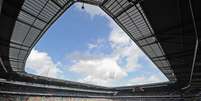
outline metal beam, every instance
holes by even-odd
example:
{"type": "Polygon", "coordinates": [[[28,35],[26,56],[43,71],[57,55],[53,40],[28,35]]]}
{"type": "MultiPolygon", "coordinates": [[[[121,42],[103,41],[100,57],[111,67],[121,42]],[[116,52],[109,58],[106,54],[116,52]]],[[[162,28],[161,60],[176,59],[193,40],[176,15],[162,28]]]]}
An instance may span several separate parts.
{"type": "MultiPolygon", "coordinates": [[[[1,43],[0,41],[0,46],[3,46],[4,47],[17,49],[27,51],[28,49],[27,48],[29,47],[25,47],[27,49],[17,47],[15,46],[8,45],[4,43],[1,43]]],[[[23,45],[19,47],[24,47],[23,45]]]]}
{"type": "Polygon", "coordinates": [[[155,38],[155,35],[148,35],[150,36],[142,37],[136,40],[139,41],[144,40],[150,38],[155,38]]]}
{"type": "Polygon", "coordinates": [[[101,5],[102,6],[109,0],[104,0],[101,5]]]}
{"type": "Polygon", "coordinates": [[[29,26],[34,28],[40,31],[43,30],[39,28],[26,22],[19,19],[16,20],[19,21],[19,22],[29,26]]]}
{"type": "Polygon", "coordinates": [[[9,61],[14,62],[25,63],[25,61],[23,60],[18,59],[18,60],[9,59],[9,61]]]}
{"type": "Polygon", "coordinates": [[[192,74],[196,76],[201,76],[201,72],[199,72],[197,73],[192,74]]]}
{"type": "Polygon", "coordinates": [[[195,17],[194,16],[194,12],[192,7],[192,3],[191,0],[189,0],[189,5],[191,13],[193,25],[194,27],[195,36],[195,40],[196,44],[195,45],[194,54],[192,66],[190,77],[189,81],[189,85],[191,83],[194,70],[195,66],[195,62],[196,60],[198,47],[199,43],[198,34],[198,30],[196,24],[195,17]]]}
{"type": "Polygon", "coordinates": [[[58,2],[58,0],[57,1],[53,0],[51,0],[52,2],[60,8],[62,8],[62,7],[58,2]]]}
{"type": "Polygon", "coordinates": [[[192,55],[190,54],[192,51],[192,49],[188,49],[190,50],[185,50],[172,53],[167,54],[162,56],[151,57],[151,59],[158,59],[167,57],[171,57],[174,56],[172,57],[177,58],[188,55],[192,55]]]}
{"type": "Polygon", "coordinates": [[[153,42],[142,45],[139,47],[143,47],[155,44],[160,43],[157,41],[153,41],[153,42]]]}
{"type": "MultiPolygon", "coordinates": [[[[49,93],[36,93],[30,92],[32,93],[28,92],[24,92],[20,91],[22,92],[16,91],[0,91],[0,94],[13,95],[17,95],[18,96],[22,95],[25,96],[23,95],[30,96],[38,96],[45,97],[43,96],[47,97],[51,96],[51,97],[55,96],[53,97],[69,97],[82,98],[111,98],[107,96],[105,96],[99,95],[101,96],[97,95],[90,95],[86,93],[84,94],[77,94],[79,93],[75,94],[67,94],[53,93],[55,94],[49,93]]],[[[68,93],[67,91],[66,93],[68,93]]],[[[70,99],[72,98],[68,98],[70,99]]]]}
{"type": "Polygon", "coordinates": [[[29,48],[29,46],[21,44],[17,42],[11,40],[7,40],[0,38],[0,45],[7,47],[9,47],[18,48],[14,46],[22,47],[21,46],[25,48],[29,48]],[[10,42],[10,46],[9,44],[10,42]]]}
{"type": "Polygon", "coordinates": [[[40,18],[29,12],[23,9],[21,9],[21,11],[37,19],[45,23],[49,23],[48,22],[40,18]]]}
{"type": "MultiPolygon", "coordinates": [[[[115,15],[116,18],[131,8],[135,5],[142,1],[143,0],[137,0],[133,1],[130,1],[130,4],[124,8],[115,15]]],[[[117,0],[117,2],[118,2],[118,1],[117,0]]]]}
{"type": "Polygon", "coordinates": [[[169,61],[165,58],[161,59],[152,60],[153,62],[162,61],[169,61]]]}
{"type": "MultiPolygon", "coordinates": [[[[102,4],[103,3],[97,0],[77,0],[77,2],[81,2],[93,5],[98,6],[102,4]]],[[[70,1],[71,1],[72,0],[70,0],[70,1]]]]}
{"type": "Polygon", "coordinates": [[[131,4],[128,5],[130,6],[127,6],[116,14],[115,17],[116,18],[128,10],[132,7],[134,6],[131,4]]]}
{"type": "Polygon", "coordinates": [[[0,58],[0,62],[1,66],[6,73],[8,72],[5,66],[1,57],[0,58]]]}
{"type": "Polygon", "coordinates": [[[30,83],[26,82],[12,81],[8,81],[4,79],[0,79],[0,83],[12,84],[17,85],[24,86],[37,87],[42,88],[55,89],[62,90],[77,91],[84,92],[99,93],[112,94],[116,92],[112,91],[108,91],[102,90],[97,90],[85,89],[77,88],[67,87],[61,86],[57,86],[46,84],[42,84],[30,83]]]}

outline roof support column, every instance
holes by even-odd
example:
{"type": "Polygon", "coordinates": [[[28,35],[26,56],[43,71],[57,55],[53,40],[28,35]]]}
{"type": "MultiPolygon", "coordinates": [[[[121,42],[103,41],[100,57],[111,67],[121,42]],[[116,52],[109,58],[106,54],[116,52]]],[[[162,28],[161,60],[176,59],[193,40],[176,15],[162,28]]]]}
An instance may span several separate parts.
{"type": "Polygon", "coordinates": [[[192,17],[192,21],[194,29],[195,37],[195,43],[194,54],[192,62],[191,73],[189,79],[189,84],[186,86],[182,88],[184,90],[189,88],[190,86],[191,88],[191,84],[193,76],[195,65],[197,54],[198,47],[199,45],[198,30],[196,24],[194,13],[192,5],[192,0],[188,0],[189,4],[190,12],[192,17]]]}
{"type": "Polygon", "coordinates": [[[193,25],[194,26],[195,38],[195,47],[193,61],[191,72],[190,77],[189,84],[191,84],[193,74],[195,65],[196,57],[197,57],[197,53],[199,42],[197,28],[195,19],[194,14],[194,12],[192,6],[192,2],[193,1],[189,0],[189,5],[191,13],[193,25]]]}
{"type": "Polygon", "coordinates": [[[3,4],[3,0],[0,0],[0,16],[1,14],[1,9],[3,4]]]}

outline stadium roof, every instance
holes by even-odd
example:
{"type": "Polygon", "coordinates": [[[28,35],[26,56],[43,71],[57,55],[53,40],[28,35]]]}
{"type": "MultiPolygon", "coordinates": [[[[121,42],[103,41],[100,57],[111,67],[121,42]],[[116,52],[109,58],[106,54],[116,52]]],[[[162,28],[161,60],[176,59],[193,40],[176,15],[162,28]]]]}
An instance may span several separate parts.
{"type": "MultiPolygon", "coordinates": [[[[200,89],[201,83],[201,70],[199,67],[201,66],[200,47],[200,29],[201,31],[200,24],[200,10],[199,1],[190,2],[187,0],[149,0],[77,0],[4,0],[1,11],[0,24],[1,32],[0,37],[1,69],[0,67],[1,77],[12,79],[18,81],[22,81],[31,82],[27,78],[31,79],[38,78],[34,82],[44,83],[50,79],[46,80],[42,77],[26,74],[24,70],[26,60],[30,52],[34,46],[47,30],[71,5],[77,2],[83,2],[99,6],[104,11],[115,21],[146,54],[152,61],[166,76],[170,81],[169,83],[165,83],[168,88],[173,86],[179,89],[184,90],[190,87],[200,89]],[[8,74],[13,76],[15,73],[22,74],[19,78],[11,77],[9,78],[8,74]]],[[[100,87],[100,89],[111,89],[120,90],[133,89],[134,85],[130,87],[126,87],[108,88],[100,87]]],[[[98,87],[100,86],[84,85],[90,87],[98,87]]],[[[161,86],[163,90],[166,88],[161,86]]],[[[54,82],[53,78],[51,82],[54,82]]],[[[60,81],[55,81],[59,83],[60,81]]]]}
{"type": "MultiPolygon", "coordinates": [[[[41,1],[35,0],[25,0],[23,5],[16,20],[13,32],[11,36],[11,40],[9,51],[9,59],[10,65],[5,67],[11,67],[13,71],[19,72],[23,72],[24,70],[26,60],[30,52],[33,47],[38,41],[53,22],[67,9],[75,2],[71,0],[61,1],[47,0],[41,1]]],[[[139,3],[141,1],[136,1],[133,3],[126,1],[128,0],[123,0],[99,1],[87,0],[84,2],[89,2],[95,5],[99,6],[117,22],[121,27],[141,48],[152,60],[157,57],[164,56],[161,60],[157,60],[153,61],[161,70],[167,77],[171,81],[175,81],[176,79],[170,65],[160,44],[155,36],[155,33],[149,23],[139,3]]]]}

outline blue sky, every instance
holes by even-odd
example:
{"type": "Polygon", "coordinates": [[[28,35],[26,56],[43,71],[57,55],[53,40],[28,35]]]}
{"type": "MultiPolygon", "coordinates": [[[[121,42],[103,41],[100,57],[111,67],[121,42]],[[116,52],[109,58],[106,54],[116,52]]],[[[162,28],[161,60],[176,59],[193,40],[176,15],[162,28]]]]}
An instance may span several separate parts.
{"type": "Polygon", "coordinates": [[[154,65],[135,44],[117,24],[106,14],[99,8],[94,6],[85,4],[85,9],[81,9],[81,4],[75,4],[66,11],[49,29],[34,48],[31,53],[26,63],[26,71],[33,74],[55,78],[69,80],[98,85],[111,87],[118,86],[123,86],[143,84],[149,83],[164,82],[168,80],[154,65]]]}

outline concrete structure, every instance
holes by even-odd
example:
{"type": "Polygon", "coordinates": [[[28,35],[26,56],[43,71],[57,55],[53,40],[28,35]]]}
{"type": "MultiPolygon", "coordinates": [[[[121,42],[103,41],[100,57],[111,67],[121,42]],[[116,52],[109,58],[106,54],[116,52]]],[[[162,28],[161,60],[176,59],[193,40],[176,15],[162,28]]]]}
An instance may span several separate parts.
{"type": "Polygon", "coordinates": [[[199,99],[201,87],[201,55],[200,35],[201,27],[201,8],[199,4],[201,4],[199,0],[0,0],[0,65],[0,93],[5,94],[21,95],[54,96],[88,97],[93,98],[125,99],[145,99],[149,101],[154,99],[154,101],[167,99],[170,100],[174,99],[177,100],[199,99]],[[76,2],[83,2],[98,6],[114,19],[114,20],[130,37],[165,75],[169,80],[169,82],[157,84],[119,87],[111,88],[68,81],[54,79],[28,74],[24,71],[24,66],[27,58],[31,50],[34,46],[56,19],[72,5],[76,2]]]}

